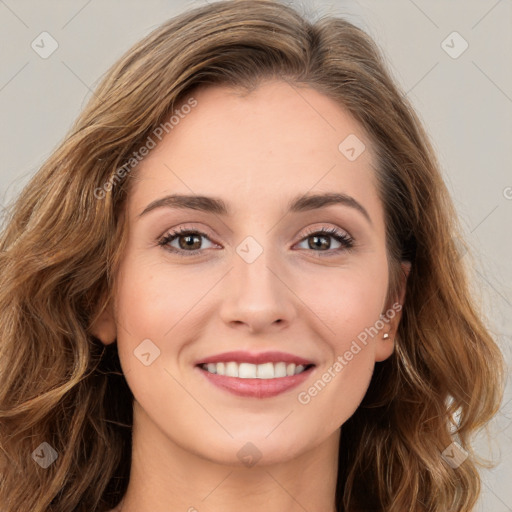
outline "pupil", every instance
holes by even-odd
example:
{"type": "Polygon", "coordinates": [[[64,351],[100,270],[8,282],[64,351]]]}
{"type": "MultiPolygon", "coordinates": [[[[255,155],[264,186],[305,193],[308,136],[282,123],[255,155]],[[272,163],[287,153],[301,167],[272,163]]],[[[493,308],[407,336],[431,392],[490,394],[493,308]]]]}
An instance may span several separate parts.
{"type": "Polygon", "coordinates": [[[326,236],[315,236],[315,234],[312,238],[314,239],[314,246],[317,248],[322,247],[323,244],[323,247],[327,249],[328,249],[330,245],[329,242],[326,242],[327,238],[326,236]],[[323,243],[322,242],[318,243],[320,241],[318,240],[322,240],[326,243],[321,244],[323,243]]]}
{"type": "Polygon", "coordinates": [[[182,236],[181,238],[186,240],[184,244],[179,244],[187,248],[191,248],[192,247],[194,243],[194,239],[198,240],[200,238],[194,235],[184,235],[186,236],[182,236]]]}

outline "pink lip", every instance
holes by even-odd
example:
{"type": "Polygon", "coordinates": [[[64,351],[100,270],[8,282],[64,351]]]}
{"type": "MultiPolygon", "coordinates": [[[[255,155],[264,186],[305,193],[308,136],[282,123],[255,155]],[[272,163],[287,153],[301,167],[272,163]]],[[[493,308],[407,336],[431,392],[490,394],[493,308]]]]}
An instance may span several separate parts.
{"type": "Polygon", "coordinates": [[[259,353],[256,354],[244,351],[230,351],[202,359],[195,364],[198,365],[209,363],[228,362],[259,364],[270,362],[276,363],[277,362],[294,363],[297,365],[303,365],[305,366],[313,364],[313,362],[297,356],[287,353],[275,351],[271,351],[259,353]]]}
{"type": "Polygon", "coordinates": [[[282,377],[271,379],[260,379],[254,378],[244,379],[236,377],[229,377],[216,374],[212,374],[197,366],[197,370],[201,372],[211,383],[218,387],[226,390],[238,396],[258,398],[267,398],[275,396],[298,386],[306,380],[314,370],[314,366],[297,375],[282,377]]]}

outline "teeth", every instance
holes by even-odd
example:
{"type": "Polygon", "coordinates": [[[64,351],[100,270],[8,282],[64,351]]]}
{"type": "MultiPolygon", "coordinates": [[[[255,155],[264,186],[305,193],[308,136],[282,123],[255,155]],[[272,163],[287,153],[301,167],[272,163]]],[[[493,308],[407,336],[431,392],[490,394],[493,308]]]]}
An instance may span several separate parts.
{"type": "MultiPolygon", "coordinates": [[[[257,376],[257,366],[252,364],[246,363],[240,363],[239,366],[238,372],[238,376],[241,378],[256,378],[257,376]]],[[[235,364],[237,363],[232,363],[235,364]]]]}
{"type": "Polygon", "coordinates": [[[299,374],[300,373],[304,370],[305,366],[301,365],[297,365],[295,369],[295,375],[299,374]]]}
{"type": "Polygon", "coordinates": [[[239,371],[238,372],[238,367],[239,365],[235,362],[227,362],[225,366],[225,375],[229,377],[238,377],[239,371]]]}
{"type": "Polygon", "coordinates": [[[296,375],[302,373],[305,369],[305,365],[296,365],[292,363],[279,362],[275,363],[270,362],[256,365],[249,363],[222,362],[218,363],[211,363],[200,365],[209,373],[245,379],[249,378],[270,379],[296,375]]]}
{"type": "Polygon", "coordinates": [[[279,362],[274,364],[274,377],[278,378],[279,377],[283,377],[287,376],[286,365],[287,364],[283,362],[279,362]]]}
{"type": "Polygon", "coordinates": [[[275,373],[274,370],[274,364],[270,362],[266,363],[257,365],[257,378],[264,379],[270,379],[274,378],[275,373]]]}

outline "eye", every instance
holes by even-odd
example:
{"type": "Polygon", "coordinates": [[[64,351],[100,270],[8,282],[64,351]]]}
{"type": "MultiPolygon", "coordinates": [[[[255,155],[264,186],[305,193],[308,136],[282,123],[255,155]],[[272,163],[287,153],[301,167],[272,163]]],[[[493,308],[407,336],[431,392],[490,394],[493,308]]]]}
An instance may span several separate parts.
{"type": "Polygon", "coordinates": [[[332,256],[332,252],[339,252],[345,250],[350,251],[354,246],[354,239],[346,233],[336,228],[331,228],[323,227],[319,229],[311,231],[307,234],[300,243],[307,243],[306,249],[310,249],[320,253],[327,252],[332,256]],[[329,239],[334,239],[338,245],[338,247],[332,248],[331,243],[329,239]],[[319,251],[315,249],[321,249],[319,251]]]}
{"type": "MultiPolygon", "coordinates": [[[[350,251],[354,246],[354,239],[346,233],[336,228],[331,228],[323,227],[321,228],[307,232],[300,243],[308,242],[306,249],[319,253],[319,256],[332,256],[332,253],[338,253],[345,250],[350,251]],[[330,239],[334,239],[338,247],[333,248],[330,239]]],[[[181,227],[166,234],[157,244],[163,247],[170,252],[186,257],[195,255],[205,248],[202,243],[203,238],[209,241],[211,245],[210,248],[216,245],[212,243],[207,234],[200,231],[184,227],[181,227]]]]}
{"type": "Polygon", "coordinates": [[[171,252],[177,253],[183,255],[182,253],[189,253],[193,255],[200,251],[202,245],[201,240],[203,238],[209,239],[205,233],[195,230],[184,228],[180,228],[166,234],[159,242],[159,245],[164,247],[171,252]],[[171,245],[173,242],[177,242],[178,247],[171,245]]]}

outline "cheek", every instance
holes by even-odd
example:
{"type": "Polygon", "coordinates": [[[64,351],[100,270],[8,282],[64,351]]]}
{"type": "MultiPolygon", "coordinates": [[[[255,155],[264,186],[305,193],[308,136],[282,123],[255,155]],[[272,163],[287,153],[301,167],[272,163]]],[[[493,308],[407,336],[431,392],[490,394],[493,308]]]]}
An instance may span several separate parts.
{"type": "Polygon", "coordinates": [[[129,257],[124,260],[119,272],[118,285],[116,292],[116,317],[118,337],[118,350],[123,370],[136,397],[145,394],[151,395],[150,384],[168,364],[164,342],[172,338],[174,326],[179,323],[193,304],[194,294],[187,282],[182,279],[179,272],[166,272],[160,265],[143,258],[129,257]]]}
{"type": "Polygon", "coordinates": [[[383,312],[388,285],[387,262],[385,258],[372,261],[366,260],[364,264],[346,267],[323,269],[314,274],[306,275],[300,274],[296,279],[293,285],[297,294],[308,308],[321,322],[322,330],[332,347],[339,353],[344,352],[350,344],[351,340],[355,338],[367,328],[373,326],[383,312]]]}
{"type": "Polygon", "coordinates": [[[132,340],[136,337],[152,338],[162,340],[187,313],[199,299],[201,290],[197,288],[200,283],[189,271],[179,269],[171,270],[167,266],[142,258],[126,259],[120,271],[119,284],[117,290],[117,319],[119,326],[129,333],[132,340]]]}
{"type": "MultiPolygon", "coordinates": [[[[181,383],[182,377],[178,373],[175,363],[179,357],[186,339],[183,329],[186,329],[188,316],[200,297],[198,287],[191,285],[191,279],[187,279],[187,272],[173,271],[159,262],[135,254],[125,258],[119,271],[118,286],[116,292],[116,314],[118,337],[118,352],[123,372],[136,401],[155,419],[159,419],[164,426],[172,423],[172,416],[175,411],[190,405],[183,401],[183,391],[172,377],[176,377],[181,383]]],[[[183,438],[187,438],[187,432],[184,428],[180,434],[183,438]]],[[[183,427],[181,423],[175,427],[178,432],[183,427]]]]}

